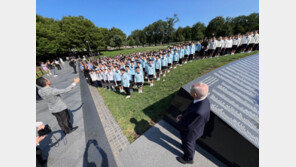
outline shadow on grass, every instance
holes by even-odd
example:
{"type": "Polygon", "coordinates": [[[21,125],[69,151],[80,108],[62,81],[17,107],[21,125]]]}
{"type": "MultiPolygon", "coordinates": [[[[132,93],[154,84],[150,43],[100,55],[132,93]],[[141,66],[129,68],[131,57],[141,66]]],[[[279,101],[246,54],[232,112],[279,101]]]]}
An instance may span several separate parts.
{"type": "Polygon", "coordinates": [[[143,110],[144,114],[146,114],[151,120],[151,122],[149,122],[143,119],[139,121],[138,122],[135,118],[131,118],[130,121],[131,123],[135,124],[135,126],[134,130],[136,134],[134,137],[134,139],[138,138],[139,136],[143,134],[150,128],[160,121],[166,113],[166,111],[170,105],[171,101],[177,92],[175,92],[149,106],[143,110]]]}

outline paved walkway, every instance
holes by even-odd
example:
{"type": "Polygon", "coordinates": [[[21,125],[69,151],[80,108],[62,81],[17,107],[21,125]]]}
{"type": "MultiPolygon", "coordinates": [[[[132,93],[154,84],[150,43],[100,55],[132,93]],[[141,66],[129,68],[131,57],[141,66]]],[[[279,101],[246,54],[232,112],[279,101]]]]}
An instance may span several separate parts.
{"type": "Polygon", "coordinates": [[[184,165],[180,163],[175,158],[182,155],[181,144],[179,133],[176,129],[164,121],[162,120],[146,132],[139,138],[135,141],[128,147],[120,153],[119,157],[122,164],[126,167],[181,167],[185,166],[212,167],[218,166],[221,167],[226,166],[214,157],[198,146],[197,145],[194,160],[194,165],[184,165]]]}
{"type": "MultiPolygon", "coordinates": [[[[74,88],[71,92],[61,95],[62,98],[67,105],[70,111],[70,115],[74,126],[80,126],[77,130],[68,135],[64,136],[58,125],[56,118],[49,112],[47,104],[43,100],[36,102],[36,121],[41,121],[47,124],[49,124],[52,129],[53,133],[49,135],[40,143],[40,147],[43,151],[44,157],[48,159],[47,166],[58,167],[68,167],[96,166],[116,166],[113,155],[107,140],[98,115],[96,116],[92,113],[97,113],[94,106],[90,93],[85,90],[85,86],[80,85],[87,85],[84,79],[79,83],[75,89],[74,88]]],[[[67,62],[66,62],[62,70],[56,70],[58,77],[48,76],[44,76],[51,80],[52,86],[60,89],[65,88],[70,85],[75,77],[79,77],[79,75],[73,73],[73,68],[69,66],[67,62]]]]}

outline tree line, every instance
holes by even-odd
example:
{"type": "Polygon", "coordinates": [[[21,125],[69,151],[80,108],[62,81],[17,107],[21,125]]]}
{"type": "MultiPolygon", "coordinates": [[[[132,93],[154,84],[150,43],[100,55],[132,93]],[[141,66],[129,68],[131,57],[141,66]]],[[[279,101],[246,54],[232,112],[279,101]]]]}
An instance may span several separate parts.
{"type": "Polygon", "coordinates": [[[242,34],[251,31],[259,29],[259,13],[253,13],[247,16],[244,15],[236,17],[225,17],[219,16],[212,19],[207,26],[204,23],[198,22],[191,27],[189,26],[176,28],[175,30],[174,25],[180,20],[176,14],[172,18],[168,17],[164,20],[159,20],[147,26],[141,30],[138,29],[131,32],[131,34],[127,37],[123,31],[114,27],[110,29],[95,26],[93,22],[88,19],[81,16],[76,17],[72,16],[65,16],[60,20],[56,20],[38,15],[36,17],[36,53],[37,57],[42,56],[49,56],[66,55],[75,52],[89,52],[89,48],[94,52],[101,50],[106,50],[107,46],[119,48],[123,46],[135,46],[157,44],[195,40],[200,40],[206,37],[234,35],[240,33],[242,34]]]}

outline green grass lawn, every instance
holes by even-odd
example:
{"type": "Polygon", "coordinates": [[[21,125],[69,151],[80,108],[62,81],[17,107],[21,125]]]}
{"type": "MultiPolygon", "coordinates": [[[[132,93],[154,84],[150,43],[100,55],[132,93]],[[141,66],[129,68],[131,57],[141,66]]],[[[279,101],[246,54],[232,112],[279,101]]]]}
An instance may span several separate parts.
{"type": "Polygon", "coordinates": [[[169,105],[174,96],[180,88],[180,87],[198,77],[204,74],[209,72],[214,69],[220,67],[233,61],[259,52],[255,51],[256,52],[231,55],[208,59],[194,61],[172,70],[168,73],[166,77],[162,77],[160,81],[155,81],[154,86],[145,85],[143,88],[143,94],[140,94],[136,91],[131,93],[131,99],[125,99],[125,95],[99,88],[98,89],[103,98],[106,105],[111,112],[126,136],[131,143],[152,126],[156,123],[161,120],[163,116],[165,111],[169,105]],[[163,83],[163,78],[165,80],[163,83]]]}

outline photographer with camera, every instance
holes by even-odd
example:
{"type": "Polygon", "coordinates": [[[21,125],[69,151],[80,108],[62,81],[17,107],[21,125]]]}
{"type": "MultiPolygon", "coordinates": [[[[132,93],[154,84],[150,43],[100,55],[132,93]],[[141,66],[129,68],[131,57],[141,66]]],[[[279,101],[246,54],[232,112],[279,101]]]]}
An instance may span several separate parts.
{"type": "Polygon", "coordinates": [[[77,126],[73,128],[70,119],[69,110],[68,112],[67,106],[63,101],[60,95],[68,92],[75,88],[75,86],[79,83],[80,79],[78,78],[74,78],[74,82],[71,85],[64,89],[58,89],[50,87],[51,82],[47,79],[41,77],[36,80],[36,84],[41,87],[42,87],[38,92],[41,97],[48,105],[49,111],[55,116],[62,131],[66,134],[68,134],[74,131],[79,127],[77,126]]]}
{"type": "Polygon", "coordinates": [[[45,165],[47,161],[48,160],[43,160],[42,154],[42,150],[38,147],[40,142],[48,135],[46,134],[50,134],[51,133],[51,129],[48,125],[44,125],[43,122],[37,122],[36,125],[38,132],[38,136],[36,138],[36,167],[41,167],[45,165]]]}

